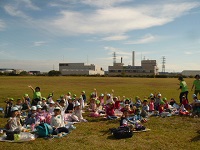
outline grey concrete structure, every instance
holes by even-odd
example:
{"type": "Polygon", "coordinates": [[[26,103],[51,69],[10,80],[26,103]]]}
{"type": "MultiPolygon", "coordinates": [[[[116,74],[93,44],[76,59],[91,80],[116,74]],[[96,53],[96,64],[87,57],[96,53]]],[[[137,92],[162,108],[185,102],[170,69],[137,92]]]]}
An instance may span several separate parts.
{"type": "Polygon", "coordinates": [[[60,71],[62,75],[104,75],[104,70],[100,67],[97,66],[93,64],[89,65],[85,65],[84,63],[59,63],[59,71],[60,71]]]}

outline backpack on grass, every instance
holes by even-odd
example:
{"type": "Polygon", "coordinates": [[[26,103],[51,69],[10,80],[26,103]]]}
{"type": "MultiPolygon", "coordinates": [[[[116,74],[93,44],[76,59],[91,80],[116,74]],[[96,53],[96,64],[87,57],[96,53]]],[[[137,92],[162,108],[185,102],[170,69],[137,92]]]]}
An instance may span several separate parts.
{"type": "Polygon", "coordinates": [[[36,127],[37,133],[39,137],[46,137],[50,135],[51,133],[52,135],[53,129],[49,124],[45,123],[42,123],[40,124],[36,127]]]}
{"type": "Polygon", "coordinates": [[[113,134],[114,137],[118,139],[127,138],[131,138],[133,135],[132,129],[131,131],[130,128],[127,126],[120,126],[122,127],[114,128],[110,129],[112,134],[113,134]]]}

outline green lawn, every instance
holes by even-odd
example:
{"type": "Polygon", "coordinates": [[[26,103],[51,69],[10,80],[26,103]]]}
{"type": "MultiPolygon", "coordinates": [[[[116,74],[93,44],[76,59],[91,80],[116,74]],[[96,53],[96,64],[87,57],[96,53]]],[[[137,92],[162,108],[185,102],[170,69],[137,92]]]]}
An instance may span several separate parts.
{"type": "MultiPolygon", "coordinates": [[[[35,141],[23,143],[8,143],[0,142],[0,150],[21,149],[21,150],[30,149],[28,150],[37,149],[87,149],[160,149],[178,149],[176,150],[185,149],[200,149],[200,134],[196,132],[200,130],[200,118],[194,118],[175,116],[167,118],[151,117],[149,121],[144,125],[152,130],[152,131],[134,134],[132,138],[126,139],[116,140],[107,132],[109,128],[111,128],[119,126],[119,121],[108,121],[101,118],[94,119],[84,116],[90,121],[86,123],[81,123],[76,125],[77,129],[65,137],[60,139],[47,140],[41,139],[36,139],[35,141]]],[[[121,96],[132,97],[139,96],[143,99],[146,95],[148,97],[151,93],[160,92],[163,97],[167,97],[169,99],[173,97],[179,102],[178,82],[177,78],[164,79],[142,78],[121,78],[99,77],[0,77],[0,107],[5,107],[4,99],[8,97],[12,97],[16,99],[27,93],[31,96],[32,92],[28,87],[28,85],[39,86],[43,96],[47,96],[50,92],[55,91],[54,99],[58,99],[61,94],[65,94],[69,91],[74,94],[79,95],[83,89],[85,90],[88,98],[95,87],[99,94],[102,93],[111,92],[111,88],[115,90],[114,96],[121,96]]],[[[4,127],[6,119],[0,117],[0,127],[4,127]]],[[[192,85],[193,79],[185,79],[190,89],[192,85]]],[[[192,101],[192,91],[189,94],[189,100],[192,101]]]]}

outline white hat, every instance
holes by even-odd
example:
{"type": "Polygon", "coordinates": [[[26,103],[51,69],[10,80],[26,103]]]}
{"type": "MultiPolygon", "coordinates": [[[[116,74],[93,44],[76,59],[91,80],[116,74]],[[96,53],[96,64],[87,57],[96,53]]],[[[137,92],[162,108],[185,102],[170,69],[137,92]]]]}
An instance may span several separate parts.
{"type": "Polygon", "coordinates": [[[193,94],[192,96],[193,98],[196,97],[196,94],[193,94]]]}
{"type": "Polygon", "coordinates": [[[109,97],[112,95],[108,94],[106,95],[109,97]]]}
{"type": "Polygon", "coordinates": [[[74,105],[76,106],[80,106],[80,103],[78,102],[74,105]]]}
{"type": "Polygon", "coordinates": [[[37,109],[42,109],[42,106],[41,105],[37,105],[37,109]]]}
{"type": "Polygon", "coordinates": [[[18,111],[18,108],[16,107],[12,107],[11,109],[12,113],[14,111],[18,111]]]}
{"type": "Polygon", "coordinates": [[[152,94],[151,92],[150,97],[154,96],[153,92],[152,94]]]}
{"type": "Polygon", "coordinates": [[[48,103],[53,104],[54,104],[56,103],[52,100],[48,103]]]}
{"type": "Polygon", "coordinates": [[[102,96],[104,96],[103,92],[100,96],[104,97],[102,96]]]}
{"type": "Polygon", "coordinates": [[[159,96],[161,96],[160,92],[158,95],[159,96]]]}
{"type": "Polygon", "coordinates": [[[55,107],[54,110],[60,110],[60,107],[55,107]]]}
{"type": "Polygon", "coordinates": [[[37,107],[36,106],[32,106],[31,109],[32,110],[37,110],[37,107]]]}

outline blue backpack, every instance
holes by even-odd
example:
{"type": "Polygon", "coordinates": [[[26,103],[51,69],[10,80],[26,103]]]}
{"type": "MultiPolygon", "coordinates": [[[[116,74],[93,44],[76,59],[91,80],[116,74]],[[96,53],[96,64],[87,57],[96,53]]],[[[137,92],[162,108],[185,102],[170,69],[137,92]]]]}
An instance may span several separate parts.
{"type": "Polygon", "coordinates": [[[48,125],[50,124],[44,123],[39,124],[36,128],[37,132],[37,133],[39,137],[46,137],[50,135],[51,133],[52,135],[53,130],[52,126],[48,125]]]}

